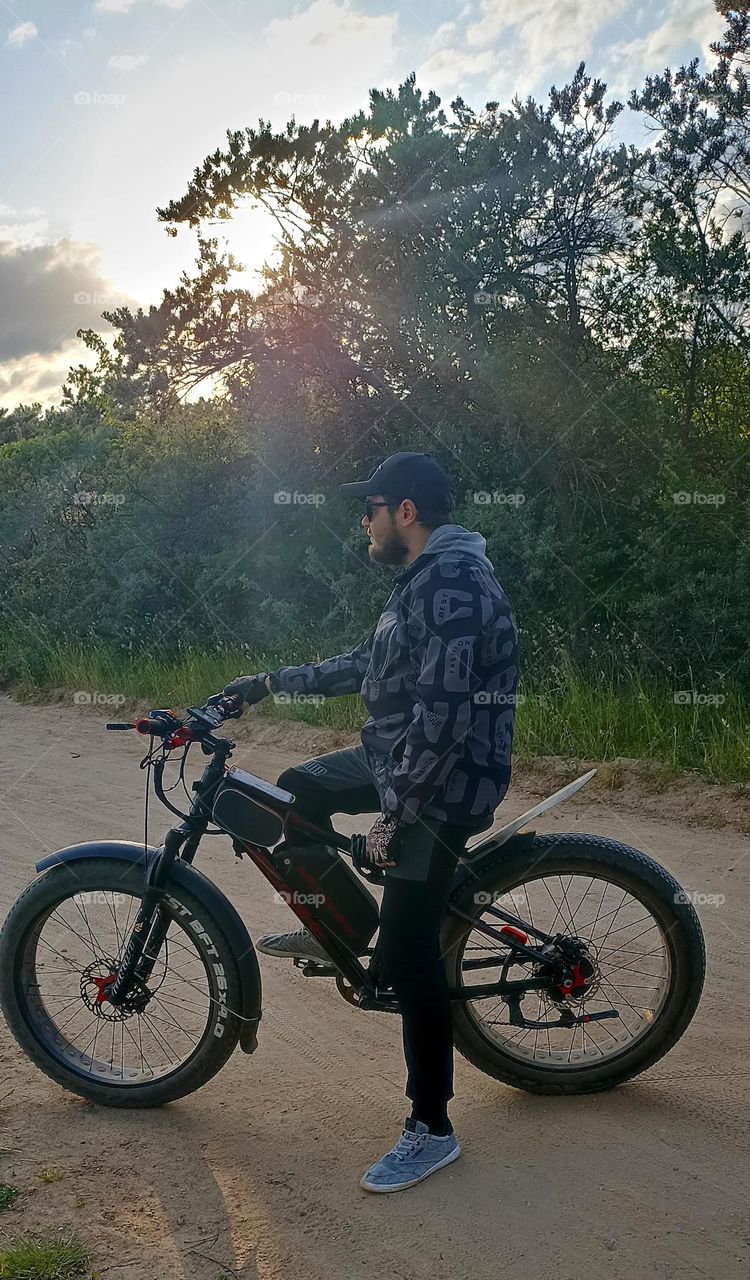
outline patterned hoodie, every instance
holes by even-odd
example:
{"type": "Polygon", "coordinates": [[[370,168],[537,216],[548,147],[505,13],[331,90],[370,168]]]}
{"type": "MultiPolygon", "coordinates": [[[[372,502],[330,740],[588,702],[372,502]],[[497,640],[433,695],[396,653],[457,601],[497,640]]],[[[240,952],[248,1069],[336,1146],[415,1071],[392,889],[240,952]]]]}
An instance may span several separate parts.
{"type": "Polygon", "coordinates": [[[331,696],[360,692],[369,714],[362,731],[362,741],[379,790],[383,813],[395,813],[401,822],[412,823],[424,815],[477,832],[488,828],[510,782],[517,671],[517,634],[512,608],[485,554],[487,541],[479,534],[450,523],[433,530],[421,555],[395,577],[393,590],[373,632],[352,651],[317,663],[283,668],[272,674],[272,688],[291,694],[303,692],[331,696]]]}

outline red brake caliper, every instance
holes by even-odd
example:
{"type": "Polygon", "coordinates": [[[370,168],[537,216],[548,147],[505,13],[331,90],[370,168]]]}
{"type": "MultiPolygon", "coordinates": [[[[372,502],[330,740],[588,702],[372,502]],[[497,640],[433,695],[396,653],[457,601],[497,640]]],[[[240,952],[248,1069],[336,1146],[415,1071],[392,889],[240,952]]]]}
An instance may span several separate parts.
{"type": "Polygon", "coordinates": [[[566,999],[573,991],[586,986],[586,980],[581,973],[580,968],[580,962],[576,962],[572,969],[572,978],[559,984],[558,989],[566,999]]]}
{"type": "Polygon", "coordinates": [[[100,1005],[104,1003],[108,998],[108,992],[115,980],[117,975],[114,972],[105,977],[93,977],[93,981],[97,989],[97,995],[95,998],[95,1004],[100,1005]]]}

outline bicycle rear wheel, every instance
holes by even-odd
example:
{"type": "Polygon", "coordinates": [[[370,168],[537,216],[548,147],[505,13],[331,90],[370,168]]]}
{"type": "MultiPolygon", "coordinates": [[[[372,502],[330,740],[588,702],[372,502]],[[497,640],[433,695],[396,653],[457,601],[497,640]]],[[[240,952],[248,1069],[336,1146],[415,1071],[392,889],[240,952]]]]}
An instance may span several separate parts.
{"type": "Polygon", "coordinates": [[[551,991],[526,993],[514,1008],[507,998],[495,996],[454,1003],[455,1045],[479,1069],[509,1084],[531,1092],[557,1094],[596,1091],[611,1088],[649,1068],[673,1047],[689,1024],[699,1001],[706,969],[703,936],[695,911],[675,880],[655,862],[637,850],[604,838],[576,834],[538,837],[526,848],[488,854],[472,868],[475,876],[455,891],[450,902],[473,920],[447,915],[442,942],[450,984],[456,987],[535,977],[549,971],[476,928],[481,923],[497,930],[502,923],[487,910],[493,901],[539,931],[582,940],[586,958],[569,990],[558,984],[551,991]]]}

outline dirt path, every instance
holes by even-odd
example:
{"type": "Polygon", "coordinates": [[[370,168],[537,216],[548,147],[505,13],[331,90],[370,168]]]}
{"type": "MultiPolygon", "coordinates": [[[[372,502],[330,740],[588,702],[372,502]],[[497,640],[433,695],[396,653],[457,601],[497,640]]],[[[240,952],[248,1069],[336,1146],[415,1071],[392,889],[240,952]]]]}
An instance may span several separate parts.
{"type": "MultiPolygon", "coordinates": [[[[461,1160],[420,1187],[398,1196],[372,1197],[358,1188],[358,1176],[395,1138],[406,1110],[398,1019],[350,1009],[327,981],[307,979],[286,963],[262,960],[265,998],[259,1050],[251,1059],[237,1052],[220,1075],[200,1092],[162,1111],[125,1113],[99,1109],[63,1092],[29,1065],[0,1025],[0,1178],[25,1192],[0,1221],[5,1233],[70,1223],[87,1241],[104,1280],[352,1280],[356,1277],[437,1280],[453,1276],[529,1280],[552,1270],[558,1280],[691,1280],[748,1275],[747,1180],[747,1023],[750,845],[746,836],[639,816],[637,809],[578,803],[577,798],[538,825],[540,830],[586,830],[618,838],[656,856],[689,890],[726,896],[722,907],[699,907],[709,947],[709,978],[701,1009],[682,1043],[647,1075],[609,1095],[564,1100],[535,1098],[491,1081],[458,1057],[452,1116],[465,1150],[461,1160]]],[[[97,716],[67,707],[24,707],[0,699],[1,918],[30,877],[37,856],[86,837],[139,837],[142,831],[142,742],[100,732],[97,716]]],[[[199,863],[235,902],[254,937],[269,927],[293,926],[293,917],[254,868],[235,861],[224,839],[207,842],[199,863]]],[[[273,725],[236,753],[235,762],[273,780],[282,768],[307,754],[315,733],[273,725]]],[[[503,805],[504,820],[528,806],[532,794],[518,784],[503,805]]],[[[157,804],[151,809],[154,837],[167,825],[157,804]]],[[[362,821],[341,819],[342,830],[365,829],[362,821]]]]}

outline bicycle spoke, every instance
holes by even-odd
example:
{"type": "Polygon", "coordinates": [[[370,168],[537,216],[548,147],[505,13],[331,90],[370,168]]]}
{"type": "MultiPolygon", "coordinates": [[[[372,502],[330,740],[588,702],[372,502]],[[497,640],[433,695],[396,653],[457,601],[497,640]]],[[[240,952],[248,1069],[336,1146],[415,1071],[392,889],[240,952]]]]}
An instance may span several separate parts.
{"type": "MultiPolygon", "coordinates": [[[[534,929],[553,937],[561,933],[586,945],[594,967],[589,986],[581,999],[558,992],[530,989],[520,998],[521,1015],[529,1025],[511,1023],[506,996],[467,1002],[467,1012],[489,1039],[523,1062],[575,1069],[583,1062],[604,1062],[651,1026],[669,990],[670,956],[666,939],[658,922],[629,891],[597,875],[559,872],[537,875],[497,897],[522,905],[525,918],[534,929]],[[606,1020],[583,1021],[586,1010],[613,1014],[606,1020]]],[[[476,930],[470,930],[463,948],[464,963],[497,956],[497,966],[463,970],[463,983],[496,983],[512,952],[476,930]]],[[[546,970],[516,951],[507,972],[509,979],[526,978],[546,970]]],[[[495,923],[485,912],[476,917],[483,923],[495,923]]]]}
{"type": "Polygon", "coordinates": [[[93,1073],[99,1081],[109,1077],[115,1084],[160,1080],[198,1051],[219,1000],[214,998],[208,971],[192,937],[176,918],[167,917],[168,932],[158,954],[148,957],[153,966],[139,1007],[139,988],[134,986],[123,1006],[113,1007],[97,988],[96,981],[113,975],[130,937],[130,925],[140,908],[141,899],[136,894],[110,890],[73,894],[51,910],[29,940],[27,991],[36,998],[30,1012],[39,1021],[44,1038],[81,1071],[93,1073]]]}

